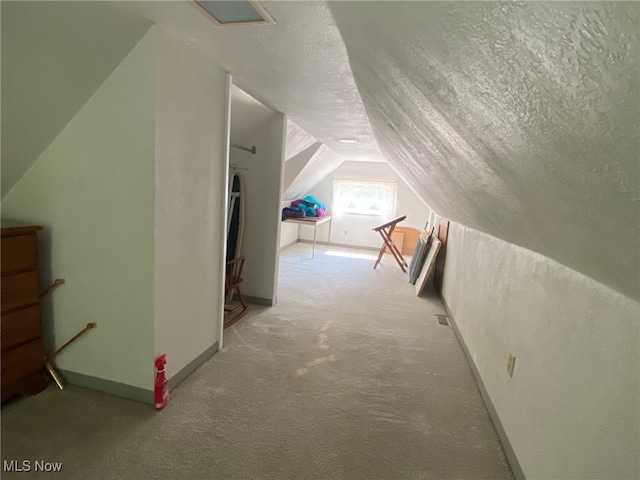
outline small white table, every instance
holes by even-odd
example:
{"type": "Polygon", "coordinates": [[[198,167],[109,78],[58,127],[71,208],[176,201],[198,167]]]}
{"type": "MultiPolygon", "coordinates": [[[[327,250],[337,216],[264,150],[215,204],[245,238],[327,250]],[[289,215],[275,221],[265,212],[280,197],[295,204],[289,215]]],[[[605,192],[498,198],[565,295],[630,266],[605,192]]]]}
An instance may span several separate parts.
{"type": "Polygon", "coordinates": [[[329,235],[328,239],[330,240],[332,223],[332,215],[327,215],[324,217],[314,217],[292,218],[288,218],[284,222],[295,223],[302,225],[310,225],[314,227],[314,233],[312,254],[312,258],[316,257],[315,256],[315,250],[317,234],[317,227],[322,224],[328,222],[330,223],[329,228],[329,235]]]}

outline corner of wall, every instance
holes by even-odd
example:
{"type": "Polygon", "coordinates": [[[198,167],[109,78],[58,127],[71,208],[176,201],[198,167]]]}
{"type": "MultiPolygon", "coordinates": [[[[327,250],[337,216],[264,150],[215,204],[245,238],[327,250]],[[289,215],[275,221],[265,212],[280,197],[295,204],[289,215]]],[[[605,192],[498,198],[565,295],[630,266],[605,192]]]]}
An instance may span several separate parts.
{"type": "Polygon", "coordinates": [[[157,28],[155,34],[158,40],[155,101],[156,111],[154,236],[155,240],[154,273],[154,354],[167,353],[167,375],[175,385],[217,349],[220,341],[223,310],[224,233],[221,229],[226,213],[226,193],[228,137],[228,74],[199,50],[164,28],[157,28]]]}

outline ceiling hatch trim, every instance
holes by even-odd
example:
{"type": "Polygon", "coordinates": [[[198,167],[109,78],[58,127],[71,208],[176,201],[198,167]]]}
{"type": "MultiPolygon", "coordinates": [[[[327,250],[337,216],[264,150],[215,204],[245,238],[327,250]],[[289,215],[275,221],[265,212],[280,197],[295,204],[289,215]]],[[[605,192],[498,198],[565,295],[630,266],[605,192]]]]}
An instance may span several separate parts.
{"type": "Polygon", "coordinates": [[[219,1],[213,0],[192,0],[191,4],[210,21],[217,26],[267,25],[276,23],[274,19],[260,2],[256,0],[247,0],[219,1]]]}

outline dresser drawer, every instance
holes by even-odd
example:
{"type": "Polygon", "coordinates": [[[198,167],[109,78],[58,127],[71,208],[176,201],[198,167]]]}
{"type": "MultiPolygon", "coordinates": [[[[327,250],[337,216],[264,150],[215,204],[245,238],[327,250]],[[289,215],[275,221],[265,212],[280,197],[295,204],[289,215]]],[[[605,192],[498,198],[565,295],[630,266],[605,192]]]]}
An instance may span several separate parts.
{"type": "Polygon", "coordinates": [[[7,351],[1,353],[1,374],[2,386],[7,385],[17,381],[39,371],[44,369],[44,356],[41,338],[31,342],[7,351]]]}
{"type": "Polygon", "coordinates": [[[2,277],[1,282],[1,311],[3,312],[20,307],[39,303],[39,272],[37,270],[19,274],[2,277]]]}
{"type": "Polygon", "coordinates": [[[1,341],[1,350],[5,351],[15,346],[37,338],[41,337],[42,333],[40,310],[38,305],[22,309],[8,313],[2,315],[0,319],[1,341]]]}
{"type": "Polygon", "coordinates": [[[36,270],[38,266],[38,237],[34,234],[29,235],[22,235],[6,237],[2,237],[1,242],[1,269],[2,275],[30,270],[36,270]]]}
{"type": "Polygon", "coordinates": [[[1,397],[2,403],[15,396],[22,395],[34,395],[42,391],[47,387],[45,372],[37,372],[16,382],[9,384],[2,383],[1,397]]]}

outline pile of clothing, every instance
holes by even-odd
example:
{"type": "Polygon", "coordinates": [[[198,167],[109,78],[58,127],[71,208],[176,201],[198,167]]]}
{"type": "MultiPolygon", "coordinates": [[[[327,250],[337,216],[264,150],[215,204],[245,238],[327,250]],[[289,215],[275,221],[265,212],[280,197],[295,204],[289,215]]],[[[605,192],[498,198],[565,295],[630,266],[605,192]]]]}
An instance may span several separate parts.
{"type": "Polygon", "coordinates": [[[310,195],[306,197],[292,201],[289,207],[285,207],[282,211],[282,220],[286,220],[288,218],[303,218],[308,216],[313,217],[326,217],[326,206],[310,195]]]}

